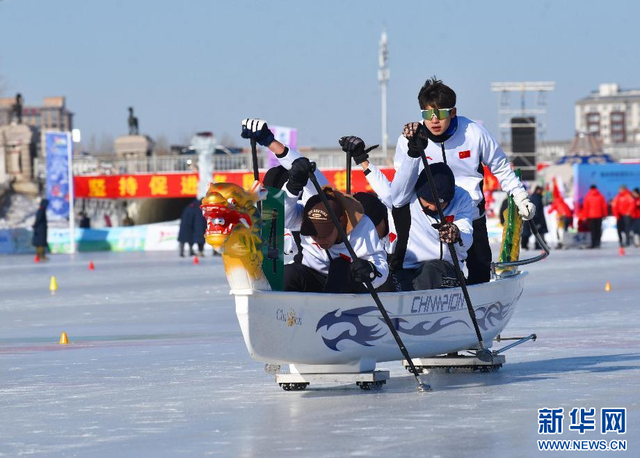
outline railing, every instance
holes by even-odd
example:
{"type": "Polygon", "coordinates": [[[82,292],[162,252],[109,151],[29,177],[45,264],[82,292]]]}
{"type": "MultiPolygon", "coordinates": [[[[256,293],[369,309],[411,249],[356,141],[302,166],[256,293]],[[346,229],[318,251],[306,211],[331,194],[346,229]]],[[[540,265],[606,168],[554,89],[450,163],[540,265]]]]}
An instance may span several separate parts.
{"type": "MultiPolygon", "coordinates": [[[[79,176],[90,175],[136,174],[155,173],[181,173],[196,172],[197,155],[171,155],[169,156],[153,156],[141,158],[129,158],[123,159],[113,158],[75,157],[73,166],[74,174],[79,176]]],[[[345,153],[336,149],[311,149],[301,152],[305,156],[315,162],[320,169],[345,169],[345,153]]],[[[246,153],[230,155],[213,155],[213,171],[234,170],[252,170],[251,155],[246,153]]],[[[628,145],[621,147],[609,147],[604,149],[614,157],[620,159],[640,157],[639,147],[628,145]]],[[[549,147],[543,147],[538,151],[537,160],[549,160],[553,162],[567,153],[561,146],[555,146],[549,147]]],[[[394,149],[390,147],[389,156],[385,157],[381,151],[373,151],[369,156],[371,162],[380,167],[393,167],[393,161],[394,149]]],[[[34,161],[34,173],[41,179],[45,179],[46,160],[37,157],[34,161]]],[[[270,162],[268,158],[269,153],[261,148],[258,155],[259,168],[266,168],[270,162]]],[[[354,170],[360,169],[354,165],[354,170]]],[[[511,152],[507,151],[508,157],[511,152]]]]}
{"type": "MultiPolygon", "coordinates": [[[[305,152],[303,154],[312,161],[314,161],[319,169],[323,169],[338,168],[342,169],[346,167],[346,157],[344,152],[340,151],[313,151],[305,152]]],[[[369,158],[370,162],[379,167],[393,167],[393,156],[390,157],[388,161],[381,151],[374,153],[370,153],[369,158]]],[[[360,167],[353,165],[353,171],[358,169],[360,167]]]]}
{"type": "MultiPolygon", "coordinates": [[[[109,159],[90,157],[74,157],[73,170],[75,176],[99,175],[139,174],[152,173],[181,173],[196,172],[197,156],[193,155],[174,155],[170,156],[154,156],[141,158],[109,159]]],[[[316,163],[320,169],[345,168],[345,153],[341,151],[327,150],[314,150],[302,153],[316,163]]],[[[251,155],[247,154],[237,154],[235,155],[214,155],[213,160],[213,170],[252,170],[251,155]]],[[[389,166],[385,157],[380,153],[375,153],[370,155],[371,162],[379,166],[389,166]]],[[[261,152],[258,156],[259,168],[266,168],[268,163],[266,152],[261,152]]],[[[45,161],[37,160],[35,166],[40,176],[44,177],[45,161]]]]}
{"type": "MultiPolygon", "coordinates": [[[[73,170],[75,175],[102,175],[125,174],[166,173],[181,173],[196,172],[197,156],[189,155],[175,155],[173,156],[155,156],[140,158],[112,159],[84,158],[74,158],[73,170]]],[[[248,170],[251,166],[251,155],[239,154],[227,156],[213,156],[213,170],[248,170]]]]}

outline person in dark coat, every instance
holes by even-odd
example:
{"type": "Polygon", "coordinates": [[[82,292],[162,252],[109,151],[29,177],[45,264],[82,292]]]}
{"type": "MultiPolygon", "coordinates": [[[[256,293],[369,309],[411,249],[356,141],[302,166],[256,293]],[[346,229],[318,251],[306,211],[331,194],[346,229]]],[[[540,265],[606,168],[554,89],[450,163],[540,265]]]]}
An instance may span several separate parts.
{"type": "Polygon", "coordinates": [[[194,256],[193,246],[194,240],[193,236],[194,234],[194,207],[199,211],[195,202],[191,202],[182,212],[178,237],[180,257],[184,257],[184,246],[186,243],[189,247],[189,255],[194,256]]]}
{"type": "MultiPolygon", "coordinates": [[[[531,195],[529,200],[536,206],[536,212],[533,218],[533,222],[542,238],[546,243],[545,236],[548,230],[544,213],[543,194],[543,187],[537,186],[531,195]]],[[[528,245],[529,239],[532,234],[527,223],[523,227],[522,237],[521,240],[522,248],[528,249],[528,245]]],[[[537,240],[535,245],[536,249],[542,249],[537,240]]]]}
{"type": "Polygon", "coordinates": [[[205,238],[204,236],[207,226],[206,218],[203,215],[201,210],[199,206],[200,202],[198,199],[194,199],[193,221],[193,243],[197,244],[198,248],[199,256],[204,256],[204,250],[205,238]]]}
{"type": "Polygon", "coordinates": [[[80,212],[79,216],[80,218],[79,227],[85,229],[87,229],[91,228],[91,223],[90,219],[86,213],[84,212],[80,212]]]}
{"type": "Polygon", "coordinates": [[[36,213],[36,217],[33,226],[33,234],[32,243],[36,249],[36,254],[39,260],[44,261],[48,260],[45,254],[45,250],[47,246],[47,232],[48,228],[46,211],[49,201],[45,198],[41,200],[40,206],[36,213]]]}

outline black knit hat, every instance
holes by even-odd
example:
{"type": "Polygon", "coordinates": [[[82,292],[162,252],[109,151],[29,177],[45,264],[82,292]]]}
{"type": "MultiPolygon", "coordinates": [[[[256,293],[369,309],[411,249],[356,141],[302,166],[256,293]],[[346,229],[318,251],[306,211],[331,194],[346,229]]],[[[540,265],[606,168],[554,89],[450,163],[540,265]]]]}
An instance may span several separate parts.
{"type": "Polygon", "coordinates": [[[358,192],[352,196],[361,203],[364,209],[364,213],[369,217],[376,227],[381,221],[388,219],[387,207],[382,203],[378,197],[373,194],[366,192],[358,192]]]}
{"type": "Polygon", "coordinates": [[[271,187],[281,189],[288,180],[289,176],[287,169],[280,165],[276,167],[270,168],[266,173],[263,179],[263,185],[266,187],[271,187]]]}
{"type": "MultiPolygon", "coordinates": [[[[453,199],[455,192],[455,178],[453,173],[449,166],[444,163],[432,163],[430,167],[437,193],[441,203],[449,203],[453,199]]],[[[430,186],[427,179],[426,171],[424,169],[419,176],[415,188],[416,195],[431,203],[435,203],[435,199],[432,194],[430,186]]]]}

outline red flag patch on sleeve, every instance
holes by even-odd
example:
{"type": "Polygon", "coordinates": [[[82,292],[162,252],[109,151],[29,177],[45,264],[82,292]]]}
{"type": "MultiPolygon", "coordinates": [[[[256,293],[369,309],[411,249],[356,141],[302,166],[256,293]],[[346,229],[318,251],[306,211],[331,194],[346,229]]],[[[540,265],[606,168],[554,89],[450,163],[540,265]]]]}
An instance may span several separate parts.
{"type": "Polygon", "coordinates": [[[389,239],[390,243],[392,243],[397,239],[397,235],[394,233],[390,232],[389,235],[389,239]]]}
{"type": "Polygon", "coordinates": [[[460,151],[459,154],[459,158],[462,159],[468,158],[472,155],[471,154],[470,150],[465,150],[467,151],[460,151]]]}
{"type": "Polygon", "coordinates": [[[342,253],[339,254],[339,255],[341,258],[347,260],[345,261],[351,262],[351,258],[348,256],[342,253]]]}
{"type": "Polygon", "coordinates": [[[444,217],[446,222],[453,223],[455,219],[455,215],[449,215],[444,217]]]}

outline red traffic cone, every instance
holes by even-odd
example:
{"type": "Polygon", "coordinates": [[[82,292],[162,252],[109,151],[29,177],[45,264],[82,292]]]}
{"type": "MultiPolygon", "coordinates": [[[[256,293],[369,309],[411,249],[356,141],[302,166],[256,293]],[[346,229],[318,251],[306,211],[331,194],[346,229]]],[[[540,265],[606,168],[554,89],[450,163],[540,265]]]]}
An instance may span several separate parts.
{"type": "Polygon", "coordinates": [[[199,265],[199,258],[198,256],[194,256],[194,262],[193,260],[194,265],[199,265]]]}
{"type": "Polygon", "coordinates": [[[94,269],[95,271],[95,267],[93,261],[90,261],[89,266],[89,270],[93,271],[94,269]]]}
{"type": "Polygon", "coordinates": [[[624,247],[620,247],[619,250],[619,254],[620,256],[624,256],[625,254],[625,252],[624,247]]]}
{"type": "Polygon", "coordinates": [[[34,259],[34,263],[39,263],[40,261],[39,255],[37,254],[36,254],[34,259]]]}

